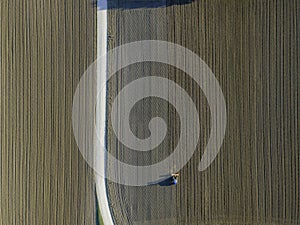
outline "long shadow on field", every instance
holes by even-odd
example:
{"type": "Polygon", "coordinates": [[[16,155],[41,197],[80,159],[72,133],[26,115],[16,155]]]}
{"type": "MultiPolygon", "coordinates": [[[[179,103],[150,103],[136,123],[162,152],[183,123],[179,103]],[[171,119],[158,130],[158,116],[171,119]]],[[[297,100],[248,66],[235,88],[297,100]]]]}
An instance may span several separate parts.
{"type": "Polygon", "coordinates": [[[170,178],[167,179],[158,183],[160,187],[161,186],[172,186],[171,182],[172,180],[171,176],[170,178]]]}
{"type": "Polygon", "coordinates": [[[146,8],[150,8],[167,7],[173,5],[180,5],[192,3],[195,0],[107,0],[107,4],[105,0],[94,0],[93,5],[98,8],[98,10],[119,9],[127,9],[146,8]]]}
{"type": "Polygon", "coordinates": [[[171,178],[170,174],[162,176],[161,176],[163,180],[161,181],[160,179],[160,181],[148,183],[149,186],[157,185],[162,186],[172,186],[171,182],[172,180],[172,176],[171,178]]]}

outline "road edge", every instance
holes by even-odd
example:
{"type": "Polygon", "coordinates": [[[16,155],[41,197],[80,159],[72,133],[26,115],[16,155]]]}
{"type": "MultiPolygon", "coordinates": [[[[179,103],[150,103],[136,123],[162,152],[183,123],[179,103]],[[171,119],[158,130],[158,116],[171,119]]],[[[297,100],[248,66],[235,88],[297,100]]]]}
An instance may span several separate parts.
{"type": "MultiPolygon", "coordinates": [[[[114,225],[114,224],[110,210],[107,192],[106,183],[106,179],[95,172],[96,194],[98,200],[100,212],[105,225],[114,225]]],[[[97,58],[101,57],[107,53],[107,10],[105,9],[97,10],[97,58]]],[[[99,101],[105,104],[100,106],[101,114],[96,115],[97,125],[100,125],[95,129],[102,131],[99,135],[100,143],[105,143],[106,132],[106,104],[105,106],[106,100],[106,91],[104,91],[105,95],[100,95],[103,101],[99,101]]],[[[107,77],[107,63],[106,59],[97,64],[97,90],[99,89],[98,85],[100,84],[102,79],[107,77]]],[[[99,151],[100,155],[100,159],[99,166],[103,167],[103,171],[105,171],[106,163],[106,156],[104,151],[99,151]]],[[[107,1],[105,3],[101,3],[107,5],[107,1]]],[[[102,146],[94,146],[97,148],[102,146]]]]}

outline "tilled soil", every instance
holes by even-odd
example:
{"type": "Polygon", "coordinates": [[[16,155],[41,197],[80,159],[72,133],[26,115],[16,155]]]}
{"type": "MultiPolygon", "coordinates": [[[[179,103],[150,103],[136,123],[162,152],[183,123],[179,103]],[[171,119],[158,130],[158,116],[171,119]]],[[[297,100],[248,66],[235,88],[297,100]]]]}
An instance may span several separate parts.
{"type": "Polygon", "coordinates": [[[96,9],[90,0],[77,1],[43,0],[0,0],[0,69],[0,152],[0,225],[56,225],[95,224],[95,200],[94,173],[87,165],[78,150],[73,136],[72,121],[72,100],[81,75],[96,57],[96,9]]]}
{"type": "MultiPolygon", "coordinates": [[[[157,39],[177,43],[191,50],[200,56],[212,70],[219,82],[225,97],[227,109],[227,126],[225,138],[220,152],[209,168],[203,172],[199,172],[197,167],[210,134],[211,119],[207,102],[200,88],[181,71],[166,65],[155,63],[142,63],[130,66],[118,72],[111,80],[108,87],[109,111],[113,100],[121,89],[132,80],[145,76],[158,75],[175,81],[187,91],[193,99],[198,109],[201,127],[199,143],[197,149],[189,163],[181,170],[178,185],[169,187],[154,185],[142,187],[125,186],[108,181],[108,194],[112,213],[116,224],[154,224],[158,225],[173,224],[181,225],[208,224],[214,225],[223,224],[298,224],[300,212],[299,199],[300,181],[299,100],[300,18],[300,1],[224,1],[220,0],[206,1],[198,0],[191,3],[154,8],[124,8],[115,6],[109,10],[109,49],[128,42],[146,39],[157,39]]],[[[108,150],[121,161],[136,165],[149,165],[165,158],[174,150],[179,138],[179,119],[174,108],[164,101],[144,99],[132,109],[131,128],[139,138],[145,138],[149,134],[145,128],[152,117],[159,115],[168,123],[168,135],[160,147],[148,153],[138,153],[127,148],[118,141],[108,120],[108,150]]]]}

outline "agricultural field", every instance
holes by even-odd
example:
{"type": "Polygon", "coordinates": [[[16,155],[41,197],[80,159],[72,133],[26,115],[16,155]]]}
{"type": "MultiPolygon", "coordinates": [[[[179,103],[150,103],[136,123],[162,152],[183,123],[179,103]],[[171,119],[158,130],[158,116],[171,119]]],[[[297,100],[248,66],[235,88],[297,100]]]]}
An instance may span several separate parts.
{"type": "MultiPolygon", "coordinates": [[[[209,224],[213,225],[238,224],[299,224],[300,220],[299,193],[300,160],[299,119],[299,67],[300,1],[206,1],[198,0],[184,4],[171,4],[167,7],[125,7],[121,4],[119,8],[115,5],[108,11],[109,49],[133,41],[153,39],[172,42],[183,46],[200,56],[211,69],[219,82],[225,98],[227,110],[227,125],[225,138],[219,154],[209,168],[202,172],[198,172],[198,165],[209,137],[211,126],[211,117],[206,99],[198,85],[182,71],[168,65],[152,62],[137,63],[122,69],[111,79],[108,88],[109,113],[111,109],[113,100],[125,86],[135,79],[147,76],[162,76],[176,82],[192,97],[199,112],[200,124],[200,136],[196,151],[191,159],[180,171],[180,175],[177,186],[152,185],[141,187],[134,187],[108,182],[108,191],[112,214],[116,224],[130,224],[135,225],[150,224],[163,225],[168,224],[184,225],[209,224]]],[[[173,106],[160,99],[154,98],[147,98],[138,102],[131,112],[130,125],[134,134],[140,138],[146,138],[150,135],[147,127],[151,118],[158,116],[166,121],[168,129],[167,136],[160,146],[149,152],[139,152],[129,149],[115,137],[109,117],[108,128],[108,149],[113,156],[126,163],[141,166],[150,165],[164,159],[174,150],[180,138],[180,119],[173,106]]],[[[186,150],[182,149],[182,157],[186,150]]],[[[120,106],[126,108],[126,103],[120,106]]]]}
{"type": "MultiPolygon", "coordinates": [[[[142,62],[125,67],[114,74],[107,84],[107,115],[106,144],[110,155],[127,164],[139,166],[146,166],[162,161],[174,151],[181,138],[181,118],[174,106],[161,98],[154,97],[141,99],[130,111],[130,127],[134,135],[142,140],[151,136],[148,126],[152,118],[159,117],[165,121],[167,129],[166,137],[161,144],[151,151],[139,152],[125,146],[116,136],[112,127],[111,113],[114,100],[125,86],[138,78],[158,76],[175,82],[193,99],[200,123],[200,134],[196,149],[192,157],[179,172],[178,185],[169,186],[153,183],[146,186],[129,186],[106,180],[107,194],[111,214],[116,225],[284,225],[295,225],[300,223],[300,111],[299,79],[300,67],[300,0],[255,0],[251,1],[227,0],[109,0],[107,8],[108,22],[108,51],[129,42],[144,40],[160,40],[178,44],[195,53],[208,65],[221,87],[226,104],[227,122],[225,137],[219,153],[210,166],[202,172],[198,171],[199,162],[210,137],[213,122],[207,99],[199,85],[187,73],[170,65],[154,62],[142,62]]],[[[61,1],[57,0],[0,0],[0,225],[71,225],[103,225],[95,189],[95,175],[78,150],[72,127],[72,104],[75,91],[82,75],[97,56],[97,9],[99,2],[92,0],[61,1]]],[[[181,153],[182,158],[186,158],[187,142],[181,153]]],[[[122,101],[120,107],[127,108],[127,103],[122,101]]]]}
{"type": "Polygon", "coordinates": [[[94,61],[96,54],[96,9],[89,0],[77,1],[42,0],[26,1],[18,0],[14,1],[4,0],[0,2],[0,131],[0,225],[7,225],[71,225],[96,224],[94,173],[88,166],[79,152],[72,132],[72,101],[75,90],[81,76],[90,63],[94,61]]]}

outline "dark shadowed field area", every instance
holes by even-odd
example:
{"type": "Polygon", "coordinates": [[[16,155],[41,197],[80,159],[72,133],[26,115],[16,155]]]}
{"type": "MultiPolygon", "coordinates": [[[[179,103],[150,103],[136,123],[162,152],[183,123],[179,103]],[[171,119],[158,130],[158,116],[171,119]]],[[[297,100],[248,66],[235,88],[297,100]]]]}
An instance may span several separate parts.
{"type": "MultiPolygon", "coordinates": [[[[109,82],[109,111],[113,100],[120,90],[132,80],[145,76],[156,75],[165,77],[174,81],[185,89],[193,99],[198,108],[201,127],[200,138],[197,149],[189,163],[181,170],[178,185],[170,187],[155,185],[143,187],[131,187],[108,182],[109,199],[116,224],[194,225],[199,224],[215,225],[244,224],[287,224],[292,225],[300,223],[300,166],[299,113],[300,27],[300,2],[296,0],[292,1],[230,1],[216,0],[210,1],[198,0],[185,4],[176,4],[165,7],[150,8],[144,7],[130,7],[114,5],[109,11],[109,47],[112,48],[128,42],[146,39],[157,39],[177,43],[195,52],[209,65],[219,82],[225,97],[227,109],[227,127],[225,139],[220,152],[210,167],[203,172],[198,172],[197,167],[209,136],[211,119],[205,96],[193,81],[181,71],[163,64],[153,63],[141,63],[129,66],[118,72],[109,82]]],[[[110,152],[120,160],[135,165],[149,165],[165,158],[174,150],[179,138],[179,119],[173,107],[161,99],[148,98],[141,101],[131,110],[131,126],[133,133],[140,138],[148,137],[148,123],[152,117],[157,116],[164,118],[168,125],[167,137],[159,147],[147,153],[138,153],[127,148],[117,140],[108,121],[108,147],[110,152]]]]}

